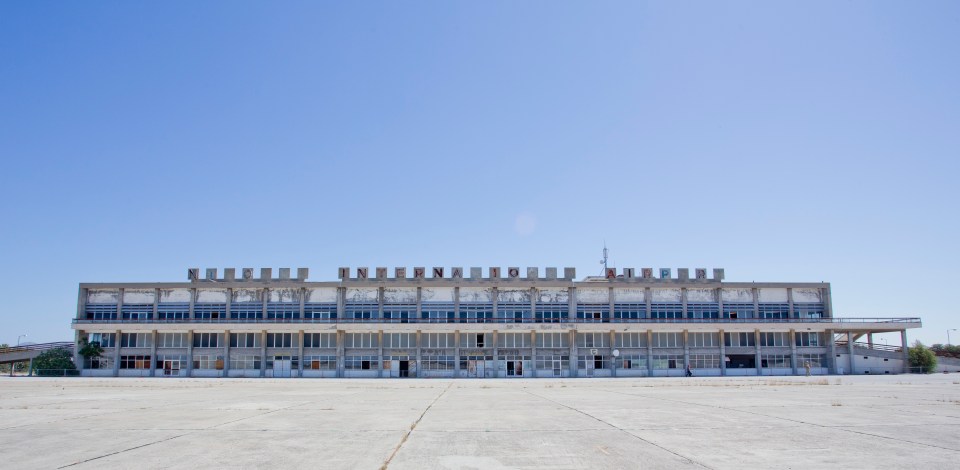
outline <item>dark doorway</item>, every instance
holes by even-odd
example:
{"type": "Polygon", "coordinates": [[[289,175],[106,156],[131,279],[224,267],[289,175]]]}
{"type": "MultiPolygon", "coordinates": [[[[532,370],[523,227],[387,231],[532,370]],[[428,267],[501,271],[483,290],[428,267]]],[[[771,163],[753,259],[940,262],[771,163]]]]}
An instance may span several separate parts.
{"type": "Polygon", "coordinates": [[[409,361],[405,360],[400,360],[399,363],[399,377],[409,377],[409,361]]]}
{"type": "Polygon", "coordinates": [[[729,360],[726,367],[729,369],[742,368],[756,368],[756,359],[755,355],[728,355],[729,360]]]}

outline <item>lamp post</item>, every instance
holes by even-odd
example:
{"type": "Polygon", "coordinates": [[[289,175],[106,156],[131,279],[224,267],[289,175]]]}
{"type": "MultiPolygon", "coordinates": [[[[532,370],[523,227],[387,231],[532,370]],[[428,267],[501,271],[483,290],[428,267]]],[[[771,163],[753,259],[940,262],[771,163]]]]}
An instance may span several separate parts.
{"type": "Polygon", "coordinates": [[[21,338],[29,336],[26,334],[21,334],[23,335],[19,335],[17,341],[17,347],[19,347],[21,338]]]}
{"type": "Polygon", "coordinates": [[[950,332],[953,331],[957,331],[957,329],[953,328],[955,329],[947,329],[947,334],[948,340],[947,344],[948,346],[952,344],[950,338],[950,332]]]}

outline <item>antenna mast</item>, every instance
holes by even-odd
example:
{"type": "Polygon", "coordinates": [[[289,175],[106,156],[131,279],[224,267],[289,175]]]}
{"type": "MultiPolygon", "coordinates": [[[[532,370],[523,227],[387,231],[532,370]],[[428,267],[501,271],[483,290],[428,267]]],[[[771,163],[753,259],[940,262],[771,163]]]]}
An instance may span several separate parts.
{"type": "Polygon", "coordinates": [[[602,251],[603,259],[599,262],[604,265],[602,266],[604,267],[602,275],[606,275],[607,270],[608,266],[608,250],[604,241],[604,246],[602,251]]]}

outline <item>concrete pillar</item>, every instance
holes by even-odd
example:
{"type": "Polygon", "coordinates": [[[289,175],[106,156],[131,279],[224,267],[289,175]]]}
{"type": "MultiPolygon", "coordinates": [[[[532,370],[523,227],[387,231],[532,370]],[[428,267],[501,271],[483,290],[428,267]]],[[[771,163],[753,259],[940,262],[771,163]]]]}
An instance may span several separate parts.
{"type": "Polygon", "coordinates": [[[536,339],[536,331],[531,329],[530,334],[531,347],[532,355],[531,357],[532,361],[532,372],[531,376],[536,379],[537,375],[537,357],[538,353],[536,339]]]}
{"type": "Polygon", "coordinates": [[[681,288],[681,296],[682,314],[682,318],[686,319],[689,318],[687,303],[687,288],[681,288]]]}
{"type": "Polygon", "coordinates": [[[419,322],[422,317],[422,287],[417,287],[415,311],[415,316],[416,320],[415,321],[419,322]]]}
{"type": "MultiPolygon", "coordinates": [[[[385,316],[383,315],[384,309],[384,287],[378,287],[378,306],[376,318],[381,319],[385,316]]],[[[420,287],[417,288],[418,294],[418,301],[419,299],[419,295],[420,287]]],[[[419,300],[417,303],[417,309],[419,312],[419,300]]]]}
{"type": "Polygon", "coordinates": [[[115,377],[119,376],[120,358],[120,348],[122,340],[122,335],[120,330],[116,330],[115,333],[114,358],[113,371],[113,376],[115,377]]]}
{"type": "MultiPolygon", "coordinates": [[[[299,312],[297,318],[300,319],[304,319],[305,305],[305,301],[307,293],[306,288],[300,288],[299,293],[299,312]]],[[[301,340],[303,331],[301,329],[301,340]]],[[[302,375],[302,366],[300,370],[302,375]]],[[[301,356],[301,364],[302,362],[302,354],[301,356]]]]}
{"type": "Polygon", "coordinates": [[[683,349],[684,371],[690,364],[690,359],[689,355],[690,351],[689,344],[689,335],[688,330],[684,329],[682,332],[683,345],[683,349]]]}
{"type": "Polygon", "coordinates": [[[152,330],[150,334],[151,338],[151,350],[150,355],[151,359],[149,376],[154,377],[156,372],[157,352],[157,347],[158,335],[157,330],[152,330]]]}
{"type": "MultiPolygon", "coordinates": [[[[460,287],[454,287],[454,322],[460,322],[460,287]]],[[[456,347],[459,348],[459,330],[455,331],[455,336],[457,340],[456,347]]],[[[457,367],[459,367],[459,356],[457,362],[457,367]]]]}
{"type": "Polygon", "coordinates": [[[644,290],[645,308],[645,318],[651,318],[652,299],[651,297],[652,293],[651,288],[645,286],[644,290]]]}
{"type": "Polygon", "coordinates": [[[223,346],[224,350],[223,373],[223,377],[229,377],[230,359],[230,339],[231,333],[229,330],[225,330],[223,334],[223,340],[224,338],[223,346]]]}
{"type": "Polygon", "coordinates": [[[195,306],[197,295],[197,288],[191,288],[190,291],[191,292],[190,297],[188,314],[188,318],[192,320],[195,319],[195,306]]]}
{"type": "MultiPolygon", "coordinates": [[[[297,377],[303,377],[304,350],[304,330],[298,330],[298,366],[297,377]]],[[[301,319],[303,312],[303,298],[301,295],[300,311],[301,319]]],[[[301,294],[303,293],[303,289],[301,289],[301,294]]]]}
{"type": "MultiPolygon", "coordinates": [[[[724,311],[722,295],[722,288],[716,288],[716,297],[718,305],[718,318],[724,318],[723,311],[724,311]]],[[[723,339],[721,336],[721,341],[723,339]]]]}
{"type": "MultiPolygon", "coordinates": [[[[530,291],[530,320],[528,321],[534,322],[537,317],[537,309],[536,307],[538,295],[537,289],[531,286],[530,291]]],[[[536,366],[533,367],[534,373],[534,378],[536,375],[536,366]]],[[[536,361],[535,357],[533,360],[536,361]]]]}
{"type": "Polygon", "coordinates": [[[910,368],[908,350],[908,346],[906,330],[901,330],[902,358],[905,373],[910,373],[910,368]]]}
{"type": "Polygon", "coordinates": [[[822,299],[824,306],[824,316],[828,318],[833,318],[832,312],[832,299],[831,290],[828,288],[824,288],[822,291],[822,299]]]}
{"type": "Polygon", "coordinates": [[[755,329],[754,333],[755,339],[755,355],[756,375],[762,375],[762,365],[761,342],[760,333],[759,329],[755,329]]]}
{"type": "Polygon", "coordinates": [[[265,377],[266,368],[267,360],[267,331],[262,329],[261,334],[261,348],[260,377],[265,377]]]}
{"type": "Polygon", "coordinates": [[[796,333],[794,329],[791,329],[789,333],[789,338],[791,350],[791,359],[792,375],[798,375],[797,351],[796,340],[796,333]]]}
{"type": "MultiPolygon", "coordinates": [[[[455,378],[460,378],[460,331],[455,329],[454,336],[454,351],[455,357],[454,374],[455,378]]],[[[459,309],[458,308],[458,304],[455,304],[455,310],[459,309]]],[[[458,319],[460,314],[456,313],[456,315],[458,319]]],[[[459,287],[454,289],[459,290],[459,287]]]]}
{"type": "MultiPolygon", "coordinates": [[[[499,315],[498,308],[498,288],[493,286],[492,291],[492,313],[494,320],[494,322],[498,322],[499,315]]],[[[494,341],[496,345],[496,340],[494,340],[494,341]]],[[[496,334],[496,332],[493,333],[496,334]]],[[[495,360],[496,362],[496,357],[495,360]]]]}
{"type": "Polygon", "coordinates": [[[33,375],[33,359],[32,356],[29,360],[28,365],[28,377],[32,377],[33,375]]]}
{"type": "MultiPolygon", "coordinates": [[[[493,353],[493,362],[494,364],[493,377],[496,378],[498,377],[499,367],[499,359],[498,336],[498,331],[494,329],[492,333],[493,353]]],[[[494,312],[496,312],[496,308],[494,306],[494,312]]],[[[494,302],[496,301],[496,297],[494,297],[494,302]]],[[[496,313],[493,314],[496,315],[496,313]]]]}
{"type": "MultiPolygon", "coordinates": [[[[577,306],[576,297],[576,287],[568,287],[568,320],[571,322],[575,322],[576,318],[576,304],[577,306]]],[[[574,372],[576,370],[575,365],[573,367],[574,372]]]]}
{"type": "MultiPolygon", "coordinates": [[[[342,330],[337,330],[337,366],[336,377],[340,378],[344,377],[344,355],[345,348],[344,344],[345,340],[345,332],[342,330]]],[[[338,311],[340,308],[338,306],[338,311]]]]}
{"type": "Polygon", "coordinates": [[[871,332],[870,331],[867,335],[868,348],[873,349],[873,333],[871,332]]]}
{"type": "Polygon", "coordinates": [[[752,288],[753,306],[753,312],[750,318],[757,318],[759,314],[759,297],[757,288],[752,288]]]}
{"type": "MultiPolygon", "coordinates": [[[[269,288],[263,288],[261,295],[261,307],[260,318],[265,320],[268,316],[267,309],[268,311],[268,305],[270,297],[270,293],[269,288]]],[[[265,362],[261,364],[265,366],[265,362]]]]}
{"type": "Polygon", "coordinates": [[[187,355],[188,359],[187,368],[187,377],[192,377],[193,369],[193,360],[194,362],[193,352],[194,331],[190,329],[187,333],[187,355]]]}
{"type": "Polygon", "coordinates": [[[153,303],[151,319],[156,321],[158,318],[158,309],[160,294],[160,289],[155,287],[154,291],[154,295],[155,294],[153,303]]]}
{"type": "Polygon", "coordinates": [[[725,332],[721,329],[719,332],[720,363],[720,372],[721,376],[727,376],[726,365],[725,336],[725,332]]]}
{"type": "MultiPolygon", "coordinates": [[[[615,331],[611,330],[609,333],[610,349],[610,368],[612,377],[617,377],[617,359],[612,353],[615,348],[616,350],[615,341],[615,331]]],[[[611,310],[612,313],[612,307],[611,310]]]]}
{"type": "MultiPolygon", "coordinates": [[[[74,344],[73,351],[74,363],[81,374],[85,367],[84,358],[79,354],[80,344],[82,339],[86,337],[86,332],[82,330],[76,330],[74,334],[74,344]]],[[[32,367],[31,369],[31,375],[32,373],[32,367]]]]}
{"type": "Polygon", "coordinates": [[[380,363],[380,365],[378,373],[378,377],[383,377],[384,366],[383,347],[383,330],[378,330],[378,356],[380,363]]]}
{"type": "Polygon", "coordinates": [[[421,338],[422,334],[421,330],[416,330],[416,351],[417,377],[422,377],[423,366],[422,359],[422,355],[421,338]]]}
{"type": "Polygon", "coordinates": [[[835,349],[835,339],[833,330],[826,330],[824,334],[826,336],[827,344],[827,365],[829,374],[837,374],[836,354],[835,349]]]}
{"type": "Polygon", "coordinates": [[[228,319],[231,318],[231,307],[233,296],[233,288],[226,288],[226,300],[224,313],[224,317],[228,319]]]}
{"type": "Polygon", "coordinates": [[[570,377],[577,377],[578,373],[577,364],[578,357],[578,353],[576,339],[576,329],[572,329],[568,332],[569,338],[569,346],[570,350],[569,354],[570,362],[569,360],[570,373],[570,377]]]}
{"type": "Polygon", "coordinates": [[[125,290],[124,288],[119,288],[118,292],[119,292],[117,305],[116,308],[116,313],[117,319],[123,319],[122,312],[122,308],[125,290]]]}
{"type": "Polygon", "coordinates": [[[653,365],[652,358],[653,354],[652,337],[652,330],[648,329],[646,333],[647,337],[647,365],[648,377],[653,377],[653,365]]]}
{"type": "MultiPolygon", "coordinates": [[[[787,288],[788,304],[788,318],[796,318],[794,306],[793,293],[793,288],[787,288]]],[[[796,374],[796,371],[793,373],[796,374]]]]}
{"type": "Polygon", "coordinates": [[[854,345],[854,339],[852,331],[847,331],[847,345],[849,361],[849,374],[851,375],[855,374],[855,368],[854,345]]]}
{"type": "MultiPolygon", "coordinates": [[[[337,313],[337,317],[338,321],[344,319],[345,313],[345,294],[346,288],[342,287],[338,287],[337,292],[337,303],[336,307],[337,313]]],[[[338,356],[337,363],[338,361],[338,377],[340,376],[339,373],[340,367],[339,365],[341,356],[338,356]]]]}

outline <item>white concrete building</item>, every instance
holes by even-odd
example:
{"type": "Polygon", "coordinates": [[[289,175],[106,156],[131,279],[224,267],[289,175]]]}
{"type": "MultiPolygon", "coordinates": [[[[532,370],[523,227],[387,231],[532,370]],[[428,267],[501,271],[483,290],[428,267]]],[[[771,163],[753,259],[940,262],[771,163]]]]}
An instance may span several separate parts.
{"type": "Polygon", "coordinates": [[[221,278],[216,269],[188,269],[188,282],[132,283],[81,283],[76,317],[77,361],[86,376],[296,377],[596,377],[683,376],[688,369],[695,376],[772,375],[825,374],[887,374],[905,371],[907,347],[876,345],[872,340],[874,333],[900,332],[902,346],[907,344],[906,329],[921,327],[920,318],[844,318],[833,315],[829,283],[781,283],[725,282],[723,269],[696,269],[692,278],[688,270],[650,269],[607,270],[607,276],[575,281],[575,269],[546,268],[542,277],[538,268],[488,268],[484,278],[482,268],[412,268],[339,269],[337,281],[307,282],[308,270],[281,268],[275,278],[267,267],[255,278],[253,268],[225,269],[221,278]],[[78,352],[82,340],[99,342],[105,351],[100,357],[83,359],[78,352]]]}

